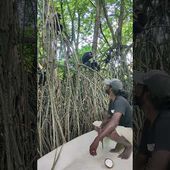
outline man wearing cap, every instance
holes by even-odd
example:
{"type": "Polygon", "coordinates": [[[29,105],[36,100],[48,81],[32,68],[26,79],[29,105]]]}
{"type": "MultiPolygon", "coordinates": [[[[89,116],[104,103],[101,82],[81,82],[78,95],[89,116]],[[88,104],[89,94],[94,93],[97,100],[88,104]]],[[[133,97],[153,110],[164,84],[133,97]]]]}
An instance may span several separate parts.
{"type": "Polygon", "coordinates": [[[98,134],[91,145],[89,151],[92,156],[97,155],[96,151],[100,141],[102,141],[104,137],[108,137],[120,144],[124,145],[124,151],[118,156],[123,159],[127,159],[130,157],[132,149],[132,110],[130,105],[126,98],[124,97],[123,88],[122,82],[118,79],[113,79],[111,80],[105,80],[104,82],[106,86],[106,92],[108,95],[110,101],[109,104],[108,112],[107,116],[103,121],[98,132],[98,134]]]}
{"type": "Polygon", "coordinates": [[[167,88],[170,88],[170,76],[166,73],[162,71],[158,70],[151,70],[150,72],[144,73],[137,71],[134,72],[134,104],[138,105],[144,112],[146,118],[143,129],[139,148],[138,153],[134,161],[134,170],[170,170],[170,133],[167,133],[167,131],[170,127],[170,111],[169,106],[166,102],[168,98],[167,98],[170,92],[167,88]]]}

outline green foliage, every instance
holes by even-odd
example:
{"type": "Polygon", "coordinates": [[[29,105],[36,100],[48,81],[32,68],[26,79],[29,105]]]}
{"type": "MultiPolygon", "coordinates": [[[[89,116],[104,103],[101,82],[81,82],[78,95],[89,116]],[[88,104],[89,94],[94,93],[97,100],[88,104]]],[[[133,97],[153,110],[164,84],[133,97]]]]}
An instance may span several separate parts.
{"type": "Polygon", "coordinates": [[[123,30],[122,29],[123,37],[122,43],[125,45],[131,43],[132,43],[133,39],[132,41],[133,34],[132,30],[133,22],[131,19],[129,22],[124,23],[123,30]]]}
{"type": "MultiPolygon", "coordinates": [[[[63,58],[56,61],[59,68],[58,75],[62,75],[65,73],[59,73],[63,71],[65,66],[64,61],[66,59],[72,67],[76,67],[76,62],[81,62],[81,58],[86,51],[92,51],[92,47],[94,28],[95,16],[96,10],[95,1],[77,0],[62,0],[60,1],[50,1],[51,11],[57,12],[61,13],[61,18],[60,22],[63,26],[64,31],[62,35],[65,36],[65,32],[68,36],[66,37],[71,44],[78,43],[75,50],[77,54],[77,60],[75,60],[75,54],[71,54],[69,60],[65,58],[65,55],[60,54],[59,58],[63,58]]],[[[105,70],[106,65],[102,62],[106,57],[107,50],[112,46],[114,46],[117,42],[112,41],[112,35],[106,20],[103,10],[102,9],[100,18],[101,22],[101,26],[103,34],[100,33],[98,41],[98,49],[97,56],[98,56],[97,60],[101,63],[101,67],[105,70]],[[109,47],[108,42],[110,45],[109,47]]],[[[122,31],[122,45],[128,45],[132,43],[132,22],[133,24],[132,15],[132,0],[124,0],[124,13],[122,31]]],[[[110,0],[109,1],[105,1],[108,18],[109,21],[112,26],[114,35],[117,41],[117,35],[118,23],[120,14],[120,10],[121,0],[116,1],[110,0]]],[[[38,37],[38,49],[39,53],[38,57],[40,62],[49,55],[47,53],[44,49],[43,36],[45,30],[45,25],[43,25],[43,16],[42,11],[43,4],[42,2],[39,2],[39,7],[38,24],[39,28],[38,37]]],[[[53,12],[48,14],[53,15],[53,12]]],[[[112,58],[115,58],[114,53],[112,58]]],[[[116,61],[117,64],[120,61],[116,61]]],[[[117,49],[116,45],[114,48],[117,49]]],[[[47,14],[43,15],[46,16],[47,14]]]]}
{"type": "MultiPolygon", "coordinates": [[[[64,24],[64,29],[67,33],[71,39],[74,32],[76,39],[79,34],[79,38],[80,39],[75,41],[79,41],[79,49],[76,50],[80,53],[80,57],[87,50],[89,50],[92,45],[93,32],[95,17],[95,6],[92,4],[96,5],[94,1],[78,0],[64,0],[66,1],[62,1],[62,7],[63,9],[61,9],[61,1],[59,2],[55,1],[51,1],[51,5],[52,5],[55,12],[60,12],[62,16],[61,23],[64,24]],[[78,30],[78,19],[80,16],[80,27],[78,30]],[[64,21],[65,23],[62,22],[64,21]],[[63,14],[62,11],[63,10],[63,14]]],[[[125,14],[123,24],[123,32],[122,30],[123,36],[122,43],[125,45],[131,43],[132,41],[132,1],[126,0],[125,1],[125,7],[124,5],[125,10],[125,14]]],[[[116,33],[117,28],[118,26],[117,24],[120,13],[120,8],[121,0],[117,1],[109,0],[110,1],[106,1],[106,7],[109,18],[109,20],[113,26],[114,33],[116,33]]],[[[102,26],[103,33],[109,42],[113,41],[112,40],[111,34],[105,19],[103,12],[101,12],[101,16],[102,26]]],[[[98,47],[99,49],[103,47],[103,38],[100,34],[99,45],[98,47]]],[[[38,22],[39,22],[40,25],[40,19],[38,22]]]]}

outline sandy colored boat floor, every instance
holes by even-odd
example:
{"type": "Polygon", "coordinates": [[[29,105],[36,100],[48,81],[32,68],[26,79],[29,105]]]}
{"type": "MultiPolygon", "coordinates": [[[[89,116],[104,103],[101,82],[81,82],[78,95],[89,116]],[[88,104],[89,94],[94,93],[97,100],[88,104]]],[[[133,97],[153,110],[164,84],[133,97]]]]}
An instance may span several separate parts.
{"type": "Polygon", "coordinates": [[[112,159],[114,163],[113,170],[132,170],[132,153],[129,159],[125,160],[118,158],[119,153],[109,153],[110,149],[114,148],[116,143],[107,138],[104,139],[104,148],[102,148],[101,142],[99,145],[97,152],[97,156],[92,157],[89,153],[89,147],[92,142],[96,136],[98,134],[94,131],[85,134],[81,136],[76,138],[69,142],[65,144],[64,144],[62,148],[60,147],[56,149],[42,157],[38,160],[38,170],[51,170],[55,159],[56,159],[55,156],[56,154],[56,158],[60,151],[60,155],[58,160],[53,170],[104,170],[109,169],[104,165],[104,161],[107,157],[108,158],[112,159]]]}

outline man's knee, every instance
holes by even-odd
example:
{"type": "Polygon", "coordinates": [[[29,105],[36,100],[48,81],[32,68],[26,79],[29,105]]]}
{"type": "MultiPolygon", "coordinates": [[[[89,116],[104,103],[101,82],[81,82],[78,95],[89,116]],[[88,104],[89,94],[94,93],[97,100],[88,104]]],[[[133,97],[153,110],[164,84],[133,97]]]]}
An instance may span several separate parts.
{"type": "Polygon", "coordinates": [[[98,132],[102,131],[101,130],[101,128],[96,126],[94,126],[94,130],[98,132]]]}

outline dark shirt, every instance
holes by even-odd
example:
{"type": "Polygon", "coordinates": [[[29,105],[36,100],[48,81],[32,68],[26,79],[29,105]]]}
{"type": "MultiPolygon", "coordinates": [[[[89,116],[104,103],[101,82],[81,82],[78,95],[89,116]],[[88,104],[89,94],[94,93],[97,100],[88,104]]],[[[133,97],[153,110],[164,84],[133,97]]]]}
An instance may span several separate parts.
{"type": "Polygon", "coordinates": [[[140,144],[139,151],[150,156],[152,152],[161,150],[170,151],[170,131],[169,133],[170,127],[170,110],[161,110],[155,120],[153,124],[150,123],[149,120],[145,120],[144,126],[142,134],[141,142],[140,144]]]}
{"type": "Polygon", "coordinates": [[[119,124],[120,126],[131,127],[132,127],[132,109],[129,103],[125,98],[121,96],[117,96],[115,100],[113,101],[111,100],[109,104],[108,113],[111,117],[112,115],[113,117],[114,113],[118,112],[122,113],[122,114],[119,124]]]}

